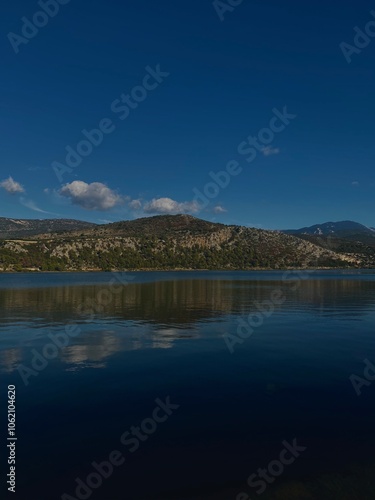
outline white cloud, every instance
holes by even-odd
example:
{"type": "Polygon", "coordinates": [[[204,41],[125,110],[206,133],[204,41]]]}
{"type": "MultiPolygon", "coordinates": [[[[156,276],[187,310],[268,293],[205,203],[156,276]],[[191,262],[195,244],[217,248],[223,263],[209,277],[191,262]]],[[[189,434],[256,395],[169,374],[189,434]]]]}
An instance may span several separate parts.
{"type": "Polygon", "coordinates": [[[265,146],[262,148],[262,152],[264,156],[267,156],[276,155],[280,153],[280,149],[272,146],[265,146]]]}
{"type": "Polygon", "coordinates": [[[353,184],[351,185],[356,187],[360,185],[361,184],[357,181],[353,181],[352,183],[353,184]]]}
{"type": "Polygon", "coordinates": [[[214,213],[218,214],[227,212],[227,210],[223,207],[220,205],[218,205],[213,208],[214,213]]]}
{"type": "Polygon", "coordinates": [[[25,192],[25,190],[21,184],[15,181],[14,180],[10,175],[7,180],[6,179],[1,182],[0,183],[0,187],[1,187],[6,191],[11,194],[16,194],[25,192]]]}
{"type": "Polygon", "coordinates": [[[104,211],[109,210],[123,203],[124,199],[113,190],[102,183],[96,182],[89,184],[82,181],[73,181],[72,183],[64,185],[59,192],[60,195],[70,199],[73,204],[81,207],[87,210],[99,210],[104,211]]]}
{"type": "Polygon", "coordinates": [[[197,213],[200,209],[199,205],[195,202],[178,202],[170,198],[160,198],[154,199],[144,205],[144,213],[166,214],[191,213],[197,213]]]}
{"type": "Polygon", "coordinates": [[[142,208],[142,204],[141,200],[137,199],[134,199],[128,203],[129,208],[131,208],[133,210],[141,210],[142,208]]]}

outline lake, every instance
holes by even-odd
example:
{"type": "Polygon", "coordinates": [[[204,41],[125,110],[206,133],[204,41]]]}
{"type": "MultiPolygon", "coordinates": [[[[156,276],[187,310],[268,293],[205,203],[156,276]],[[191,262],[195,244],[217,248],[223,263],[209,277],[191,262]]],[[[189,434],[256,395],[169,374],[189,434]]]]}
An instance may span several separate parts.
{"type": "MultiPolygon", "coordinates": [[[[16,494],[8,498],[27,500],[79,499],[118,500],[246,500],[260,497],[265,499],[372,499],[375,488],[375,328],[375,275],[374,271],[179,272],[0,274],[0,310],[1,430],[6,431],[7,385],[16,386],[16,494]]],[[[7,445],[2,439],[2,457],[7,445]]]]}

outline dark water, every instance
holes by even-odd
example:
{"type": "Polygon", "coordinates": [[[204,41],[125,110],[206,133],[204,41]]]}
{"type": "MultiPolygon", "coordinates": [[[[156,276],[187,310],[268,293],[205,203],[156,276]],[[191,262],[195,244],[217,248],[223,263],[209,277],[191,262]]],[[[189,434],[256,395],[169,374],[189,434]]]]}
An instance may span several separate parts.
{"type": "MultiPolygon", "coordinates": [[[[243,491],[251,498],[259,498],[255,488],[246,485],[247,477],[279,458],[285,440],[307,448],[268,487],[262,498],[374,499],[375,383],[367,381],[358,397],[349,377],[354,374],[363,376],[365,358],[375,363],[375,272],[346,273],[318,272],[284,276],[282,272],[249,273],[137,273],[120,277],[110,274],[36,274],[0,275],[0,303],[1,435],[6,437],[6,385],[16,385],[17,405],[17,457],[16,496],[7,492],[3,476],[1,498],[40,500],[87,498],[104,500],[235,499],[243,491]],[[152,416],[158,399],[164,401],[169,397],[171,403],[180,407],[156,426],[148,421],[149,434],[142,433],[135,451],[119,441],[123,434],[152,416]],[[126,459],[113,473],[97,488],[76,491],[76,477],[85,480],[94,470],[91,462],[105,462],[115,449],[126,459]],[[249,334],[248,314],[253,314],[253,334],[234,344],[231,354],[225,339],[237,333],[240,319],[247,325],[242,331],[249,334]],[[61,348],[51,347],[53,338],[60,333],[61,348]],[[39,364],[35,365],[35,353],[39,353],[39,364]],[[280,304],[269,304],[277,296],[280,304]],[[76,336],[68,338],[67,329],[76,336]],[[42,352],[51,359],[42,360],[42,352]]],[[[2,472],[6,463],[6,441],[2,439],[2,472]]]]}

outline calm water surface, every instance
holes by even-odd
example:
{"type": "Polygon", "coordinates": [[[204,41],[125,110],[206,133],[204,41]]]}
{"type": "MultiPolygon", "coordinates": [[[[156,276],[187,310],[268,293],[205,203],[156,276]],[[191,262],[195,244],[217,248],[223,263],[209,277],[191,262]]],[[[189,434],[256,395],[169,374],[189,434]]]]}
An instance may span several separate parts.
{"type": "MultiPolygon", "coordinates": [[[[116,449],[125,457],[125,462],[89,496],[94,500],[183,500],[234,500],[241,491],[256,499],[260,495],[245,483],[250,475],[279,457],[283,440],[296,441],[307,449],[267,489],[261,498],[307,498],[374,499],[375,382],[364,386],[358,397],[349,378],[352,374],[363,375],[365,358],[375,363],[375,272],[324,272],[303,273],[301,279],[278,272],[162,272],[122,275],[123,285],[112,273],[72,274],[0,274],[0,311],[1,429],[6,429],[6,385],[17,385],[17,495],[8,497],[25,500],[60,500],[65,492],[76,499],[76,477],[84,481],[93,470],[92,462],[103,462],[116,449]],[[120,440],[122,434],[152,415],[156,398],[167,399],[180,407],[132,452],[120,440]],[[249,336],[228,349],[228,335],[237,335],[239,324],[246,325],[249,319],[261,322],[249,336]],[[276,295],[285,299],[274,310],[257,317],[258,306],[276,295]],[[66,339],[67,327],[76,333],[60,349],[46,349],[54,335],[66,339]],[[45,363],[40,356],[38,369],[22,379],[20,366],[30,370],[43,350],[52,356],[45,363]]],[[[6,448],[2,439],[2,458],[6,448]]]]}

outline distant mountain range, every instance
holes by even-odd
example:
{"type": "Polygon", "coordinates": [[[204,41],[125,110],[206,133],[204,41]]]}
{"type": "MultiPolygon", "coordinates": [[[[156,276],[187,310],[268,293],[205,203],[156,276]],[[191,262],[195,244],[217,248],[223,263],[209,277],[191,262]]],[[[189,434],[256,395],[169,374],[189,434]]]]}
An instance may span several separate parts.
{"type": "MultiPolygon", "coordinates": [[[[21,238],[39,235],[56,235],[63,232],[90,230],[97,234],[130,233],[134,234],[141,230],[146,233],[150,232],[154,233],[158,231],[173,228],[177,231],[179,226],[184,230],[188,229],[201,232],[220,226],[220,224],[212,223],[187,215],[177,216],[158,216],[98,225],[94,223],[71,219],[22,219],[0,218],[0,239],[6,239],[21,238]]],[[[331,236],[339,238],[346,238],[354,240],[366,237],[375,239],[375,228],[368,227],[354,221],[342,221],[338,222],[328,222],[298,229],[291,229],[280,231],[286,234],[297,235],[331,236]]]]}
{"type": "Polygon", "coordinates": [[[297,230],[287,230],[283,232],[292,235],[318,245],[324,248],[328,248],[336,251],[340,253],[360,253],[368,256],[372,259],[375,255],[375,229],[352,221],[343,221],[339,222],[329,222],[302,228],[297,230]]]}
{"type": "Polygon", "coordinates": [[[346,267],[375,267],[375,246],[365,243],[364,239],[372,240],[373,229],[351,222],[329,223],[298,230],[272,231],[213,223],[187,215],[166,215],[100,225],[64,219],[35,221],[8,219],[0,219],[0,271],[40,270],[45,271],[158,269],[275,269],[319,267],[323,268],[346,267]],[[360,235],[363,241],[356,239],[355,235],[360,235]]]}
{"type": "Polygon", "coordinates": [[[44,233],[56,233],[66,231],[71,231],[91,228],[96,225],[92,223],[67,219],[34,219],[36,220],[28,219],[19,219],[1,218],[0,216],[0,239],[9,239],[29,237],[44,233]]]}
{"type": "Polygon", "coordinates": [[[285,234],[299,235],[303,234],[307,235],[324,236],[330,236],[338,238],[344,238],[361,241],[375,241],[375,229],[370,227],[365,226],[359,223],[351,221],[341,221],[339,222],[329,222],[295,230],[285,230],[285,234]]]}

